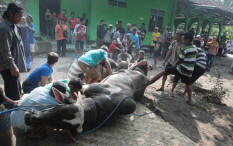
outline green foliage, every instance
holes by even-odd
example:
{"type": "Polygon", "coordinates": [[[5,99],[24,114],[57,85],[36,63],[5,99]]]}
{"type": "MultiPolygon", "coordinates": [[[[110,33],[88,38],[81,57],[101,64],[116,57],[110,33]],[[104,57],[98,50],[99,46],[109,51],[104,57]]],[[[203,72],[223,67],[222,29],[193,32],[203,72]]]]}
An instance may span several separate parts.
{"type": "Polygon", "coordinates": [[[228,38],[226,39],[233,40],[233,27],[231,26],[226,26],[224,31],[223,34],[224,35],[228,38]]]}
{"type": "Polygon", "coordinates": [[[226,89],[222,86],[223,84],[221,80],[220,81],[221,75],[218,67],[215,67],[215,77],[217,78],[212,78],[210,79],[216,82],[214,87],[212,88],[213,89],[203,95],[202,100],[205,100],[209,102],[213,102],[219,104],[221,104],[223,99],[224,98],[226,97],[228,90],[226,89]]]}

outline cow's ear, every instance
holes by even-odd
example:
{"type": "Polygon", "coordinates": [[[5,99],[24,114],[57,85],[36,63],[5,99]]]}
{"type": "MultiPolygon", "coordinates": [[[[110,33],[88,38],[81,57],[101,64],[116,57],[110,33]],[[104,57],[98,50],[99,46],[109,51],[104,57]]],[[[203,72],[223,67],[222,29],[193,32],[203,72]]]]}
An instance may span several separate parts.
{"type": "Polygon", "coordinates": [[[52,87],[52,90],[56,100],[60,103],[64,103],[63,96],[62,95],[56,88],[52,87]]]}

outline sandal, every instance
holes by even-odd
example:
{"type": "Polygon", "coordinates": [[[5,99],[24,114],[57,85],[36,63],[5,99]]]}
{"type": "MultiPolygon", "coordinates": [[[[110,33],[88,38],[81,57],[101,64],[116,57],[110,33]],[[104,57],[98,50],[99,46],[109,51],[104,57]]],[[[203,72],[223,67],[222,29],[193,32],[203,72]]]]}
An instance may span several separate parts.
{"type": "Polygon", "coordinates": [[[160,88],[155,91],[164,91],[164,89],[162,88],[160,88]]]}
{"type": "Polygon", "coordinates": [[[170,91],[169,96],[173,98],[174,96],[175,95],[171,92],[170,91]]]}
{"type": "Polygon", "coordinates": [[[191,106],[194,106],[196,104],[190,103],[187,101],[186,102],[187,104],[191,106]]]}

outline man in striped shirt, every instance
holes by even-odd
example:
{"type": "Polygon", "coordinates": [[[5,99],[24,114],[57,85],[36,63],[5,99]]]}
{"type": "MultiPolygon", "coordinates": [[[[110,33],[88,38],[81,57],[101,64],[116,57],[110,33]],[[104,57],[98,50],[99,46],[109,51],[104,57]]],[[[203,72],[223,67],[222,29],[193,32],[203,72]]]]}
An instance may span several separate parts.
{"type": "MultiPolygon", "coordinates": [[[[173,86],[174,88],[180,79],[182,80],[180,81],[186,84],[186,86],[188,94],[188,104],[191,104],[191,79],[195,64],[196,64],[196,62],[197,48],[191,44],[191,43],[193,39],[193,34],[189,32],[187,33],[185,33],[183,37],[183,43],[185,46],[181,49],[181,53],[179,55],[179,60],[176,61],[175,65],[178,64],[180,64],[176,67],[173,67],[167,68],[152,78],[149,82],[149,84],[151,84],[158,80],[158,79],[164,75],[174,74],[175,76],[174,83],[173,81],[173,86]]],[[[171,96],[173,96],[173,89],[171,92],[171,96]]]]}
{"type": "MultiPolygon", "coordinates": [[[[198,40],[194,40],[194,43],[193,43],[197,48],[198,53],[197,54],[196,60],[196,64],[194,68],[194,70],[192,74],[191,81],[190,80],[192,86],[194,82],[199,78],[206,72],[206,68],[207,64],[206,55],[204,51],[200,48],[201,46],[201,42],[198,40]]],[[[180,95],[183,96],[187,93],[187,89],[180,95]]]]}

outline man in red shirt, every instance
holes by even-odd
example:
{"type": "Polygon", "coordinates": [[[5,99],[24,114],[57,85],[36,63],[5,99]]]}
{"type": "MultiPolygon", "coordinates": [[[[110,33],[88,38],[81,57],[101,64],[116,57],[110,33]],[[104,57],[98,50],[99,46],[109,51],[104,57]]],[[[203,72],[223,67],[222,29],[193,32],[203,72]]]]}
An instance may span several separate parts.
{"type": "Polygon", "coordinates": [[[80,18],[82,19],[80,19],[80,24],[75,28],[74,33],[76,35],[75,50],[75,55],[76,57],[79,52],[80,56],[83,54],[84,44],[84,43],[86,35],[86,32],[85,19],[80,18]]]}
{"type": "Polygon", "coordinates": [[[75,13],[73,12],[71,12],[71,18],[69,20],[70,29],[70,33],[71,37],[70,35],[71,42],[73,45],[73,35],[74,29],[77,23],[77,18],[75,18],[75,13]]]}
{"type": "Polygon", "coordinates": [[[62,14],[59,14],[57,18],[57,24],[60,24],[60,20],[63,19],[64,19],[64,23],[67,24],[67,17],[65,16],[66,12],[66,9],[63,9],[62,12],[62,14]]]}
{"type": "Polygon", "coordinates": [[[120,52],[121,52],[121,49],[117,48],[117,39],[113,39],[112,43],[109,48],[107,52],[108,53],[108,57],[112,59],[113,55],[113,54],[115,51],[116,50],[120,52]]]}

